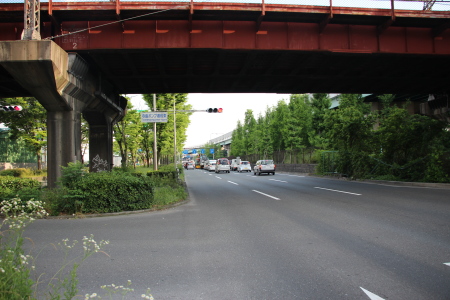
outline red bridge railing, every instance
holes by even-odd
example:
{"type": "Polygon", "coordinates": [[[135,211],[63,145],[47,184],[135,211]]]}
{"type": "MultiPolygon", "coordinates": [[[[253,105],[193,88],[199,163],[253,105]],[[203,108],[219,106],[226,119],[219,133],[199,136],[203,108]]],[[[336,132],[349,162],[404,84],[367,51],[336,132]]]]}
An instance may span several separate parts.
{"type": "MultiPolygon", "coordinates": [[[[98,2],[118,3],[123,2],[150,3],[167,3],[194,4],[199,3],[222,3],[259,4],[263,5],[267,4],[288,5],[323,6],[332,8],[333,7],[345,7],[366,8],[383,9],[406,10],[419,10],[446,11],[450,11],[450,0],[367,0],[173,0],[169,1],[165,0],[155,0],[151,1],[141,0],[96,0],[98,1],[80,0],[71,1],[63,0],[41,0],[40,3],[61,3],[68,2],[75,3],[98,2]]],[[[17,0],[0,0],[0,4],[19,3],[23,3],[23,1],[17,0]]]]}

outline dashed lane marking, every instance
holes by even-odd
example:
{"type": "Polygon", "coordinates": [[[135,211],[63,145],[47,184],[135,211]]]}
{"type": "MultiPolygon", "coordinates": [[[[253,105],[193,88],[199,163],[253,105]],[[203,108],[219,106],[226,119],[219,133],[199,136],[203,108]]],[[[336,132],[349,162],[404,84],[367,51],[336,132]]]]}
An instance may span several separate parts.
{"type": "Polygon", "coordinates": [[[368,297],[372,300],[384,300],[384,299],[380,297],[375,294],[371,293],[371,292],[364,289],[365,288],[360,287],[368,297]]]}
{"type": "Polygon", "coordinates": [[[279,182],[287,183],[287,181],[279,180],[274,179],[270,179],[268,180],[279,182]]]}
{"type": "Polygon", "coordinates": [[[239,185],[240,184],[230,181],[226,181],[228,182],[235,185],[239,185]]]}
{"type": "Polygon", "coordinates": [[[343,191],[338,190],[330,189],[320,187],[316,187],[314,188],[319,189],[326,190],[336,192],[349,194],[356,195],[363,195],[361,194],[355,193],[343,191]]]}
{"type": "Polygon", "coordinates": [[[268,194],[266,194],[262,192],[256,190],[252,190],[252,191],[260,194],[271,198],[276,200],[280,200],[280,198],[275,197],[268,194]]]}
{"type": "Polygon", "coordinates": [[[450,266],[450,262],[448,263],[444,263],[445,265],[450,266]]]}

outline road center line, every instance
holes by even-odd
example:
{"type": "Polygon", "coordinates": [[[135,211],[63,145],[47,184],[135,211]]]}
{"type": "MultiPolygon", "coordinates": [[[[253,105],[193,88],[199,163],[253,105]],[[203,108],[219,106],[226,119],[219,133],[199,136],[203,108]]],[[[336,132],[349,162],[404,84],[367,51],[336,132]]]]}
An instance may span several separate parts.
{"type": "Polygon", "coordinates": [[[450,262],[448,263],[444,263],[445,265],[450,266],[450,262]]]}
{"type": "Polygon", "coordinates": [[[270,180],[280,182],[287,183],[287,181],[278,180],[274,179],[268,179],[270,180]]]}
{"type": "Polygon", "coordinates": [[[236,183],[231,181],[226,181],[228,182],[235,185],[240,185],[236,183]]]}
{"type": "Polygon", "coordinates": [[[216,176],[215,175],[216,178],[221,179],[223,178],[216,176]]]}
{"type": "Polygon", "coordinates": [[[277,200],[281,200],[279,198],[266,194],[256,190],[252,190],[252,191],[263,195],[274,199],[277,200]]]}
{"type": "Polygon", "coordinates": [[[344,191],[329,189],[320,187],[316,187],[314,188],[325,190],[337,192],[349,194],[356,195],[363,195],[361,194],[353,193],[344,191]]]}

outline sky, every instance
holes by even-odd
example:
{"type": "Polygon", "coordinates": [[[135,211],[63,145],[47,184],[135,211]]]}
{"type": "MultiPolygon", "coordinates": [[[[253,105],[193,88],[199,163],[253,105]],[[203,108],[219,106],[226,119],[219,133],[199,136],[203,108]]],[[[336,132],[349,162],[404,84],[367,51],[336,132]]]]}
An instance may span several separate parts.
{"type": "MultiPolygon", "coordinates": [[[[191,105],[193,110],[205,110],[209,108],[223,108],[223,113],[217,113],[195,112],[190,116],[190,123],[187,129],[187,139],[184,147],[195,147],[204,145],[210,140],[219,136],[233,131],[236,127],[238,120],[244,122],[245,113],[247,109],[252,109],[254,117],[257,118],[259,114],[264,114],[268,107],[272,107],[277,105],[278,101],[285,99],[287,103],[291,94],[212,94],[194,93],[188,95],[188,101],[187,103],[191,105]]],[[[141,95],[126,95],[131,98],[134,109],[144,110],[148,108],[141,95]]]]}

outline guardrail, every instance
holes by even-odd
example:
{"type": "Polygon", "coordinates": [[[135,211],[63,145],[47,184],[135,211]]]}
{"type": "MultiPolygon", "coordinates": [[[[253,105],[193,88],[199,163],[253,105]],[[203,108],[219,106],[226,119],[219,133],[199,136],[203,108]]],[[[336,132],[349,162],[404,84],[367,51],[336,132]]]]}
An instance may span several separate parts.
{"type": "MultiPolygon", "coordinates": [[[[98,1],[80,0],[71,1],[63,0],[42,0],[39,2],[44,3],[68,2],[75,3],[98,2],[125,2],[148,3],[158,3],[168,2],[188,4],[190,3],[194,4],[209,3],[230,3],[251,4],[272,5],[270,4],[285,5],[320,6],[330,7],[346,7],[365,8],[384,9],[407,10],[417,10],[446,11],[450,10],[450,0],[430,0],[426,1],[412,0],[362,0],[364,1],[358,0],[174,0],[170,1],[164,0],[155,0],[151,1],[139,0],[96,0],[98,1]]],[[[0,0],[0,4],[15,3],[24,3],[24,1],[16,0],[0,0]]]]}

